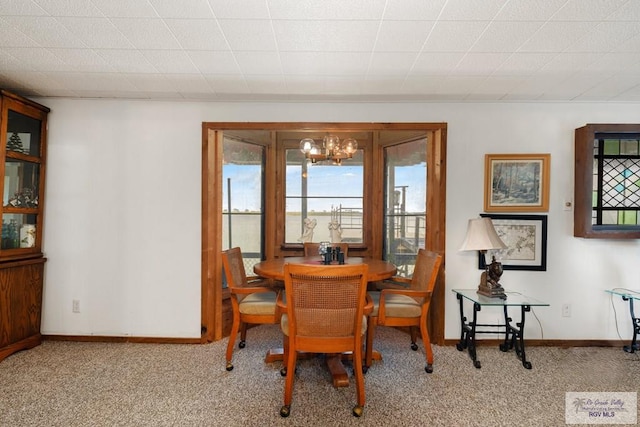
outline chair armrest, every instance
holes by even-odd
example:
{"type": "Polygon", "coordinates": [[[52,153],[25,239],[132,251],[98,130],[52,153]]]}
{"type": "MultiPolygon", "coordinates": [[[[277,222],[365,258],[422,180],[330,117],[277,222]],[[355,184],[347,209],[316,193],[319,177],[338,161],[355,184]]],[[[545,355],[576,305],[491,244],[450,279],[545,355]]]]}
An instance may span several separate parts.
{"type": "Polygon", "coordinates": [[[366,315],[370,315],[373,310],[374,306],[374,302],[371,296],[367,293],[366,296],[366,300],[365,302],[363,314],[366,315]]]}
{"type": "Polygon", "coordinates": [[[278,292],[277,296],[276,301],[277,308],[281,310],[282,312],[286,312],[287,308],[286,303],[286,297],[284,292],[278,292]]]}

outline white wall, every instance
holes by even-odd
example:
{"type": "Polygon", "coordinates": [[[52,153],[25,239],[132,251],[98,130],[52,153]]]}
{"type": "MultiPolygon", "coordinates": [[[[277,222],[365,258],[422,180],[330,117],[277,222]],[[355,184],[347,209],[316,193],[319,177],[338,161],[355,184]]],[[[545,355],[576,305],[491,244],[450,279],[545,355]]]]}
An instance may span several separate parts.
{"type": "MultiPolygon", "coordinates": [[[[611,287],[640,287],[638,263],[640,247],[637,241],[587,240],[573,237],[573,212],[563,210],[563,201],[573,195],[573,130],[587,123],[638,123],[638,104],[566,103],[511,104],[471,103],[318,104],[290,103],[201,103],[93,100],[37,99],[50,108],[44,249],[47,256],[42,334],[139,336],[158,337],[200,337],[201,121],[425,122],[448,122],[447,191],[446,338],[455,339],[460,335],[457,303],[451,288],[476,288],[478,280],[477,254],[458,251],[466,230],[467,220],[482,212],[484,154],[489,153],[551,153],[551,188],[548,218],[548,259],[546,272],[505,271],[501,281],[507,290],[519,291],[551,303],[551,307],[534,309],[536,316],[527,317],[527,335],[531,338],[560,339],[618,339],[612,302],[604,290],[611,287]],[[561,317],[561,304],[572,304],[572,317],[561,317]],[[80,299],[81,313],[72,313],[72,299],[80,299]]],[[[632,332],[626,304],[614,299],[620,334],[627,341],[632,332]]],[[[499,320],[499,312],[483,309],[484,320],[499,320]]]]}

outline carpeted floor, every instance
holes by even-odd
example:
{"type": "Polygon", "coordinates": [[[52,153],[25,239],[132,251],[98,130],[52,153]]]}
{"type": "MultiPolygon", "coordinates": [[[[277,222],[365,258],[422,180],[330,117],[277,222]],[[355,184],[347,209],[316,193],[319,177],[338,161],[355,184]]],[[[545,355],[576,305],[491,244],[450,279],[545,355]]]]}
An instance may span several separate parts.
{"type": "Polygon", "coordinates": [[[424,350],[411,351],[407,334],[390,328],[377,328],[375,345],[385,360],[374,363],[365,378],[367,401],[363,417],[358,419],[350,415],[355,399],[355,387],[334,389],[321,357],[300,361],[295,385],[291,416],[285,419],[278,416],[283,396],[284,378],[279,374],[280,363],[265,364],[263,358],[268,348],[280,346],[281,336],[277,326],[262,326],[250,330],[246,348],[235,351],[233,372],[226,372],[224,357],[227,339],[208,345],[127,344],[87,343],[46,341],[39,347],[12,355],[0,363],[0,426],[387,426],[565,426],[565,392],[637,391],[640,377],[640,355],[624,353],[620,348],[573,348],[531,347],[526,350],[534,369],[526,370],[512,352],[504,354],[495,347],[480,347],[477,352],[483,368],[475,370],[466,352],[458,352],[455,347],[434,347],[435,356],[434,373],[424,373],[424,350]]]}

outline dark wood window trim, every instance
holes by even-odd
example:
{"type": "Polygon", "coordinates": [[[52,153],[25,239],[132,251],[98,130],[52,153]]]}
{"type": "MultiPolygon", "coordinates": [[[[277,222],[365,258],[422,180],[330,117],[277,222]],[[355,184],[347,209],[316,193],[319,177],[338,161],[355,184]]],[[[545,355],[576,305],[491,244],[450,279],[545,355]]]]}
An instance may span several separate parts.
{"type": "Polygon", "coordinates": [[[574,203],[574,236],[586,238],[617,239],[640,239],[640,227],[635,226],[613,225],[601,226],[592,224],[593,206],[592,208],[594,163],[594,142],[598,135],[607,134],[617,135],[630,134],[640,135],[640,124],[588,124],[575,130],[575,162],[574,203]]]}

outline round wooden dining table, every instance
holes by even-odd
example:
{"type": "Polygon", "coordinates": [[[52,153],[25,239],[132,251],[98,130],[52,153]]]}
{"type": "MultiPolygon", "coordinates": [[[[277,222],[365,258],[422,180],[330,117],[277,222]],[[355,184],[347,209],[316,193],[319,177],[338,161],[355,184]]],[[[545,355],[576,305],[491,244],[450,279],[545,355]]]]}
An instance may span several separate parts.
{"type": "MultiPolygon", "coordinates": [[[[311,256],[309,257],[292,257],[278,258],[264,261],[257,263],[254,267],[254,273],[262,277],[281,281],[284,280],[284,267],[285,263],[297,264],[320,265],[324,265],[319,256],[311,256]]],[[[391,277],[396,274],[396,266],[386,261],[372,258],[358,257],[347,257],[344,264],[368,264],[368,269],[367,282],[373,282],[383,280],[391,277]]],[[[349,383],[349,378],[339,355],[330,355],[327,359],[327,364],[333,379],[333,385],[336,387],[348,387],[349,383]]],[[[270,349],[265,359],[266,363],[283,360],[283,349],[270,349]]],[[[373,355],[373,360],[381,360],[380,354],[374,350],[373,355]]]]}
{"type": "MultiPolygon", "coordinates": [[[[299,264],[320,265],[324,264],[319,256],[312,256],[308,257],[293,257],[277,258],[260,262],[254,266],[254,273],[262,277],[278,280],[284,280],[284,263],[299,264]]],[[[379,259],[360,257],[347,257],[344,262],[349,265],[360,264],[368,264],[368,271],[367,282],[373,282],[391,278],[396,272],[396,266],[389,262],[379,259]]]]}

